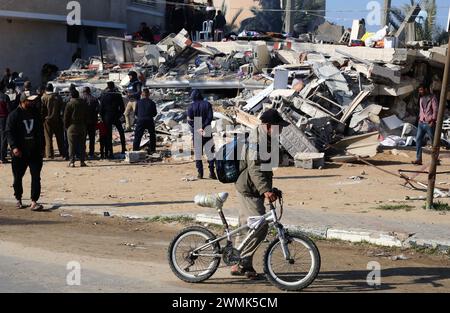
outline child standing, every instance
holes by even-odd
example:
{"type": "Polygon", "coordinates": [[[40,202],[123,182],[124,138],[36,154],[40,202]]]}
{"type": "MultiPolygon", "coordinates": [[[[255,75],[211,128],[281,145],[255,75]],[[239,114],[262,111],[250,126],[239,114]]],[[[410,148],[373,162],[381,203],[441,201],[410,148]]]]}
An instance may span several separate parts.
{"type": "Polygon", "coordinates": [[[107,132],[107,128],[104,122],[100,119],[99,118],[97,125],[96,124],[96,128],[99,132],[100,144],[100,151],[102,161],[106,156],[106,150],[107,132]]]}

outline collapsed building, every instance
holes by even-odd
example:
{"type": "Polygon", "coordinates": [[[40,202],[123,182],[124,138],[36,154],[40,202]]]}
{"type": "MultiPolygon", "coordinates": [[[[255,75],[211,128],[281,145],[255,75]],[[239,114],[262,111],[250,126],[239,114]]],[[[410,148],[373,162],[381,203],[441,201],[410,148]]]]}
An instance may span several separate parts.
{"type": "MultiPolygon", "coordinates": [[[[110,80],[122,88],[128,84],[128,71],[132,69],[137,72],[147,88],[152,89],[153,99],[157,102],[159,113],[156,119],[160,141],[173,153],[164,152],[164,156],[183,155],[183,148],[176,148],[181,142],[191,144],[191,133],[186,120],[186,109],[190,103],[189,94],[190,89],[200,89],[216,108],[213,132],[217,146],[224,145],[227,135],[246,131],[258,125],[258,116],[268,108],[276,108],[292,125],[282,131],[283,165],[294,164],[301,167],[313,168],[322,166],[325,158],[338,162],[354,160],[359,157],[374,157],[380,146],[413,146],[414,142],[418,112],[418,102],[416,90],[419,84],[431,78],[433,89],[440,92],[442,85],[442,77],[447,51],[446,47],[410,48],[399,48],[391,46],[392,40],[385,32],[376,42],[383,41],[383,48],[352,45],[351,36],[361,37],[361,32],[343,34],[339,42],[331,44],[320,41],[285,38],[277,34],[268,34],[238,38],[234,41],[212,42],[192,42],[184,29],[181,33],[169,35],[156,45],[111,37],[100,37],[101,56],[85,60],[77,60],[71,68],[62,72],[53,83],[63,91],[74,83],[77,87],[90,86],[98,96],[110,80]]],[[[378,33],[365,40],[374,40],[378,33]]],[[[148,143],[148,138],[144,138],[142,145],[148,143]]]]}

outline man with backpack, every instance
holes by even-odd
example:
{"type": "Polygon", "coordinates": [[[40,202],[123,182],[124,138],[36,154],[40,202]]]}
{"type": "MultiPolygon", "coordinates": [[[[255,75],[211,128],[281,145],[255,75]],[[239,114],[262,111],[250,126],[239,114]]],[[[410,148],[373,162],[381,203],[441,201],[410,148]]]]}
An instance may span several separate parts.
{"type": "MultiPolygon", "coordinates": [[[[271,148],[273,142],[278,149],[278,137],[283,128],[290,125],[283,119],[277,110],[272,109],[265,112],[260,118],[261,124],[251,132],[248,138],[246,147],[240,161],[240,174],[236,183],[237,196],[240,203],[239,222],[241,226],[247,224],[248,217],[261,216],[266,214],[265,201],[274,202],[278,199],[277,195],[273,191],[273,167],[279,166],[273,164],[274,160],[272,156],[279,153],[277,148],[275,152],[271,148]]],[[[260,229],[243,249],[241,255],[241,262],[232,268],[231,273],[234,276],[245,276],[250,279],[257,279],[257,274],[253,266],[253,256],[260,245],[267,235],[268,229],[267,225],[260,229]]]]}

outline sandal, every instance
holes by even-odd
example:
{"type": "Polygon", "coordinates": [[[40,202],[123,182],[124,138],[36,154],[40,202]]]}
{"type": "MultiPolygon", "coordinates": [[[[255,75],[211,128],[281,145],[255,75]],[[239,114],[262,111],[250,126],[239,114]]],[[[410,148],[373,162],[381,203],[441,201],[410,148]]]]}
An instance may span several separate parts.
{"type": "Polygon", "coordinates": [[[16,204],[16,209],[21,210],[23,210],[27,208],[27,206],[23,205],[21,201],[18,201],[16,204]]]}
{"type": "Polygon", "coordinates": [[[39,204],[38,204],[33,208],[32,206],[31,211],[36,212],[44,212],[48,211],[44,209],[43,205],[39,204]]]}

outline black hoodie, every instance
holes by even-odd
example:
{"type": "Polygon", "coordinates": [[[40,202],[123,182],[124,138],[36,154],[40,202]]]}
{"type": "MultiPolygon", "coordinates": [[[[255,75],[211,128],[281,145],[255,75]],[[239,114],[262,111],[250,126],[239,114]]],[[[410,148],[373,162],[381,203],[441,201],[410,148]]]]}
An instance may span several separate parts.
{"type": "Polygon", "coordinates": [[[42,122],[39,112],[35,109],[25,110],[20,106],[10,113],[7,120],[6,131],[9,144],[12,150],[18,148],[22,153],[24,157],[43,157],[44,138],[44,134],[42,122]]]}

